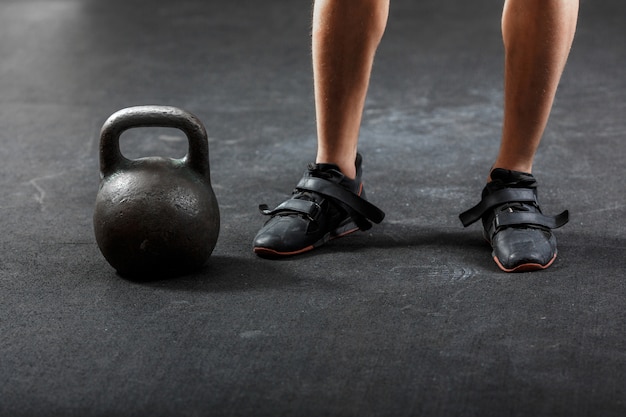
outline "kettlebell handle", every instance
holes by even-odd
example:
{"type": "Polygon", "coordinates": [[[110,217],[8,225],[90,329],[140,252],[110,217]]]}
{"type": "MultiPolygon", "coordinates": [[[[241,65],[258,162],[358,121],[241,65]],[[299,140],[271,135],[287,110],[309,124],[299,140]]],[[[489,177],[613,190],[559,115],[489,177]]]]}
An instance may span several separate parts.
{"type": "Polygon", "coordinates": [[[121,154],[119,142],[120,137],[123,132],[132,128],[143,127],[157,127],[176,128],[182,131],[188,138],[189,150],[183,161],[188,167],[210,180],[208,140],[205,128],[196,116],[184,110],[169,106],[147,105],[131,107],[119,110],[110,116],[102,126],[100,140],[100,168],[101,176],[105,177],[117,170],[120,165],[125,166],[131,165],[132,161],[126,158],[121,154]]]}

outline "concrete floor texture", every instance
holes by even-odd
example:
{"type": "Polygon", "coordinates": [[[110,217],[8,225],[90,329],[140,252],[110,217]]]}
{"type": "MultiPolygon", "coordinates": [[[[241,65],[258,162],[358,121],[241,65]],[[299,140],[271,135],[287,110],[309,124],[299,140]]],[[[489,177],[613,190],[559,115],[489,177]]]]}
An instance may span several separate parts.
{"type": "MultiPolygon", "coordinates": [[[[457,215],[476,203],[497,150],[501,126],[503,52],[500,30],[501,1],[392,0],[388,29],[378,52],[365,109],[360,143],[368,198],[387,213],[383,223],[298,257],[281,260],[258,259],[251,251],[252,238],[266,219],[258,212],[259,203],[278,204],[289,194],[316,152],[310,47],[311,2],[282,1],[138,0],[1,0],[0,5],[0,190],[0,416],[626,416],[626,198],[625,194],[626,2],[618,0],[581,1],[578,32],[534,168],[543,209],[550,215],[569,208],[571,221],[556,232],[560,257],[544,272],[505,274],[495,266],[478,224],[464,230],[457,215]],[[95,242],[92,219],[99,179],[99,131],[107,117],[121,108],[144,104],[172,105],[191,111],[205,124],[209,137],[211,179],[222,216],[218,243],[205,269],[176,278],[136,282],[119,276],[103,257],[95,242]]],[[[171,129],[141,128],[121,135],[122,153],[130,158],[152,155],[183,157],[188,147],[181,132],[171,129]]]]}

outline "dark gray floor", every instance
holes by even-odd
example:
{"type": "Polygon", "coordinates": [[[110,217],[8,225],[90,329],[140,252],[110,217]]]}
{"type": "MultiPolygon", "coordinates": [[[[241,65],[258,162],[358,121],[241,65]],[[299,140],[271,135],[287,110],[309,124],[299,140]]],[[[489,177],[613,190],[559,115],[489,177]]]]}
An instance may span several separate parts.
{"type": "MultiPolygon", "coordinates": [[[[626,2],[620,0],[582,1],[579,31],[535,169],[545,212],[571,211],[571,223],[557,232],[561,256],[546,272],[508,275],[498,271],[477,226],[463,230],[456,215],[476,201],[497,146],[500,127],[502,51],[499,30],[501,1],[394,0],[388,30],[378,55],[364,121],[361,148],[369,198],[387,211],[386,221],[372,230],[337,241],[311,255],[283,261],[260,260],[251,253],[250,241],[264,220],[257,212],[258,203],[278,204],[292,188],[315,152],[309,44],[310,2],[243,0],[239,1],[3,0],[0,4],[0,132],[1,146],[0,291],[0,416],[269,416],[292,415],[384,416],[618,416],[626,415],[626,204],[624,176],[626,2]],[[222,212],[222,232],[208,267],[197,275],[142,284],[120,279],[100,255],[92,233],[92,210],[98,184],[98,132],[106,117],[122,107],[147,103],[177,105],[197,114],[209,130],[213,184],[222,212]]],[[[187,145],[177,134],[146,129],[123,137],[123,150],[129,158],[153,154],[182,157],[187,145]]]]}

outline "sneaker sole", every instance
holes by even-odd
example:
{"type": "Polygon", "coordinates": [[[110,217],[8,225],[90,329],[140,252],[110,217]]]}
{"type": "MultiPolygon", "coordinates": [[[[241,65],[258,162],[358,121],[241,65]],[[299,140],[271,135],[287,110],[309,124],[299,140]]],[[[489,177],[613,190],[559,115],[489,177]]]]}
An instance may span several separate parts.
{"type": "Polygon", "coordinates": [[[504,267],[495,255],[493,258],[495,262],[501,270],[508,273],[527,272],[547,269],[549,267],[553,264],[556,259],[557,255],[555,254],[551,260],[547,264],[543,265],[535,263],[531,263],[523,264],[517,266],[513,268],[508,268],[504,267]]]}
{"type": "Polygon", "coordinates": [[[263,257],[274,258],[294,256],[308,252],[324,244],[331,240],[337,239],[346,236],[359,230],[359,228],[352,222],[350,222],[345,225],[341,226],[333,231],[328,233],[319,240],[313,244],[295,251],[284,252],[264,247],[254,247],[253,252],[257,255],[263,257]]]}

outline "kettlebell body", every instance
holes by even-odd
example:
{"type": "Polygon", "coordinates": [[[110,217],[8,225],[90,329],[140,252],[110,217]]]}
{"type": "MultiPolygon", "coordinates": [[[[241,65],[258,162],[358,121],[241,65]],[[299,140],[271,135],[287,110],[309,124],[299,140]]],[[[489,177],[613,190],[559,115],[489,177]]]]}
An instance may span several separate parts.
{"type": "Polygon", "coordinates": [[[93,222],[96,241],[105,259],[122,275],[147,277],[180,275],[201,268],[209,258],[216,244],[219,233],[220,219],[218,204],[210,182],[210,172],[208,156],[208,141],[205,129],[195,116],[178,108],[163,106],[138,106],[121,110],[113,114],[103,125],[100,142],[100,165],[101,181],[96,199],[93,222]],[[187,135],[190,150],[183,159],[152,157],[129,160],[120,153],[119,136],[126,130],[139,127],[171,127],[180,129],[187,135]]]}

